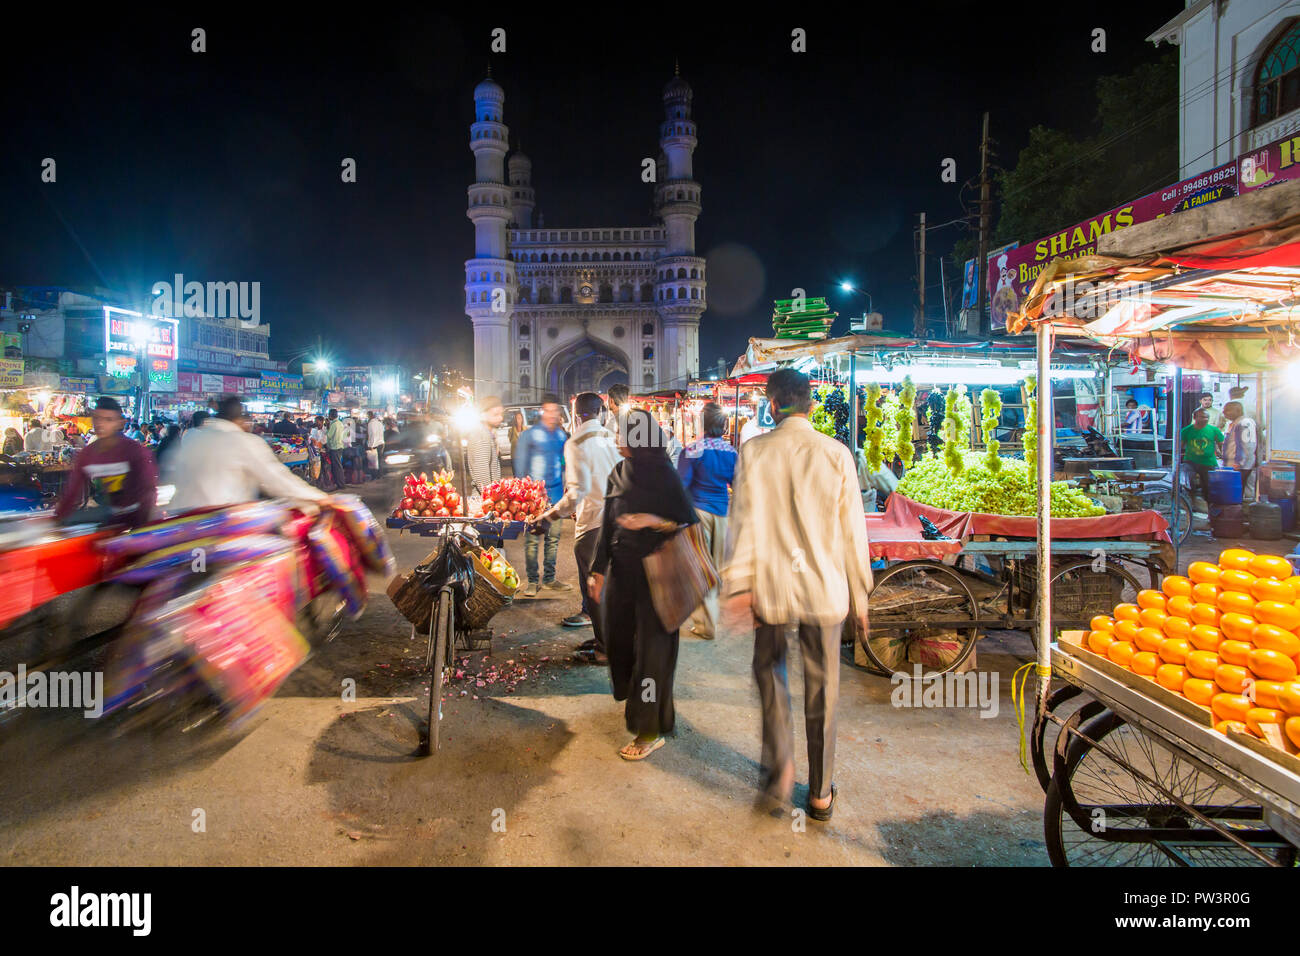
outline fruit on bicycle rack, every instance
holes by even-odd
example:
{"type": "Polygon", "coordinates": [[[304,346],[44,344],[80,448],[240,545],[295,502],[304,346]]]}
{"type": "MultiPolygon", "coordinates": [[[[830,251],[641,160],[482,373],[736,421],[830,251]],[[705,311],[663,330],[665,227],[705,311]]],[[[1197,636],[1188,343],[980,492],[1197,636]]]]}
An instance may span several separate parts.
{"type": "Polygon", "coordinates": [[[1290,753],[1300,753],[1300,580],[1286,558],[1233,548],[1223,551],[1217,564],[1205,561],[1192,562],[1185,575],[1168,575],[1157,590],[1141,590],[1133,602],[1116,605],[1111,615],[1094,615],[1084,644],[1094,652],[1212,712],[1215,730],[1248,733],[1290,753]]]}
{"type": "Polygon", "coordinates": [[[526,477],[517,477],[497,480],[484,489],[481,502],[482,513],[485,517],[493,516],[503,521],[517,521],[539,515],[545,511],[549,503],[544,483],[537,479],[526,477]]]}
{"type": "Polygon", "coordinates": [[[426,517],[463,515],[461,497],[453,485],[454,475],[449,471],[439,471],[430,476],[426,473],[408,475],[404,481],[403,495],[399,507],[400,512],[426,517]]]}

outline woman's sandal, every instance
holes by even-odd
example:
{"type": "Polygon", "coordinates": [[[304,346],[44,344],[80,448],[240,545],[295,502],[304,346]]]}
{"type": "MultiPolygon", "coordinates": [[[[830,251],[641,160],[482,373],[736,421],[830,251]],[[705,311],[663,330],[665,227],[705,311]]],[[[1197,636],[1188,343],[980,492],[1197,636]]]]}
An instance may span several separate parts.
{"type": "Polygon", "coordinates": [[[818,808],[813,806],[810,795],[807,807],[807,813],[810,818],[822,822],[827,822],[832,818],[833,810],[837,793],[837,788],[832,783],[830,802],[825,808],[818,808]]]}
{"type": "Polygon", "coordinates": [[[639,742],[635,739],[619,751],[619,756],[626,760],[633,761],[642,760],[658,749],[665,745],[666,739],[661,736],[650,742],[639,742]]]}

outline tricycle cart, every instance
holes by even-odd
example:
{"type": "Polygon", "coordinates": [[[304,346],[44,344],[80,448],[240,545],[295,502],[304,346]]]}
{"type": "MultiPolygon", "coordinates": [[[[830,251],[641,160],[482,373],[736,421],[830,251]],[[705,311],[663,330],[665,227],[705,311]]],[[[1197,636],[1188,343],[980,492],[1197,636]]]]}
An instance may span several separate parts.
{"type": "Polygon", "coordinates": [[[484,572],[475,558],[485,543],[517,538],[526,526],[522,521],[507,522],[462,516],[387,518],[388,528],[434,538],[455,547],[471,557],[470,564],[474,571],[474,583],[469,596],[460,602],[453,581],[413,581],[414,575],[399,575],[388,590],[389,596],[412,624],[411,639],[419,632],[427,632],[426,666],[430,677],[426,728],[420,739],[420,753],[428,756],[438,749],[442,693],[447,669],[454,664],[457,646],[469,651],[491,645],[492,631],[487,625],[494,614],[512,601],[514,591],[484,572]]]}
{"type": "MultiPolygon", "coordinates": [[[[969,657],[981,632],[992,630],[1035,630],[1038,621],[1034,606],[1038,585],[1038,543],[1032,536],[1033,519],[950,513],[920,505],[895,493],[885,513],[868,517],[868,537],[872,559],[896,562],[876,574],[870,602],[870,631],[856,636],[870,664],[883,672],[908,672],[913,663],[921,663],[929,674],[958,669],[969,657]],[[922,515],[953,535],[942,540],[925,539],[917,522],[922,515]],[[935,653],[925,653],[919,645],[932,645],[935,653]]],[[[1145,572],[1154,587],[1167,569],[1171,551],[1163,517],[1150,512],[1121,518],[1058,519],[1058,533],[1096,535],[1054,541],[1049,576],[1054,596],[1051,623],[1056,628],[1083,628],[1094,615],[1106,612],[1144,587],[1135,575],[1145,572]]]]}
{"type": "Polygon", "coordinates": [[[1033,767],[1045,789],[1044,830],[1049,857],[1056,866],[1122,865],[1187,866],[1261,865],[1295,866],[1300,833],[1300,761],[1246,734],[1217,732],[1193,704],[1170,693],[1161,700],[1158,686],[1081,647],[1066,635],[1051,647],[1053,676],[1063,682],[1039,709],[1032,735],[1033,767]]]}

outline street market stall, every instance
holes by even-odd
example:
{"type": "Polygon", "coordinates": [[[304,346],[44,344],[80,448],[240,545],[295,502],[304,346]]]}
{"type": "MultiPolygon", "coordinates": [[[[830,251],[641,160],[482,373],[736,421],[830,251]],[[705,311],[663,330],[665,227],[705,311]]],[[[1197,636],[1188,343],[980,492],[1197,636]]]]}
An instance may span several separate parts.
{"type": "MultiPolygon", "coordinates": [[[[1044,817],[1049,854],[1056,865],[1087,863],[1241,864],[1294,865],[1300,838],[1300,684],[1296,679],[1300,646],[1295,567],[1279,556],[1228,548],[1216,563],[1195,562],[1107,615],[1099,615],[1087,633],[1053,629],[1053,582],[1046,574],[1058,537],[1045,488],[1040,487],[1037,504],[1039,579],[1036,665],[1038,710],[1031,741],[1036,768],[1047,792],[1044,817]]],[[[1008,317],[1011,330],[1035,329],[1040,370],[1050,363],[1056,333],[1078,333],[1174,368],[1176,380],[1184,367],[1227,372],[1269,372],[1276,399],[1286,394],[1288,373],[1300,359],[1295,333],[1300,314],[1300,182],[1281,185],[1105,235],[1095,256],[1053,261],[1040,274],[1020,310],[1008,317]]],[[[1039,462],[1050,461],[1050,432],[1040,425],[1039,462]]]]}

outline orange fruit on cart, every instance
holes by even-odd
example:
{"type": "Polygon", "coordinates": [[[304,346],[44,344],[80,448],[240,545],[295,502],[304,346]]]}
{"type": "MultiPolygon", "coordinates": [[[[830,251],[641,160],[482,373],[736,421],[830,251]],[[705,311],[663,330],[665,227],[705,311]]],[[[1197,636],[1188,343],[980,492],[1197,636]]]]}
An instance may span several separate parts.
{"type": "Polygon", "coordinates": [[[1252,642],[1258,647],[1266,648],[1277,651],[1289,657],[1294,657],[1300,653],[1300,638],[1290,631],[1267,623],[1262,623],[1257,625],[1253,633],[1252,642]]]}
{"type": "Polygon", "coordinates": [[[1261,707],[1253,707],[1247,712],[1246,721],[1249,731],[1262,739],[1265,735],[1261,728],[1261,724],[1282,724],[1285,718],[1284,714],[1279,710],[1261,707]]]}
{"type": "Polygon", "coordinates": [[[1166,638],[1160,629],[1151,627],[1139,627],[1134,642],[1140,651],[1145,652],[1158,653],[1166,638]]]}
{"type": "Polygon", "coordinates": [[[1198,650],[1187,653],[1184,665],[1194,677],[1210,680],[1214,679],[1215,671],[1221,662],[1220,658],[1212,652],[1203,650],[1198,650]]]}
{"type": "Polygon", "coordinates": [[[1236,694],[1246,694],[1246,681],[1253,682],[1254,678],[1246,668],[1238,665],[1221,664],[1216,668],[1214,681],[1225,692],[1236,694]]]}
{"type": "Polygon", "coordinates": [[[1150,628],[1161,629],[1169,616],[1163,609],[1155,608],[1144,608],[1140,613],[1139,620],[1142,625],[1150,628]]]}
{"type": "Polygon", "coordinates": [[[1218,645],[1216,652],[1224,663],[1242,666],[1246,666],[1249,652],[1253,649],[1253,645],[1239,640],[1222,640],[1218,645]]]}
{"type": "Polygon", "coordinates": [[[1217,626],[1222,614],[1218,607],[1211,603],[1194,603],[1191,613],[1191,619],[1195,624],[1217,626]]]}
{"type": "Polygon", "coordinates": [[[1244,614],[1235,613],[1224,613],[1220,621],[1219,629],[1224,637],[1231,640],[1248,641],[1252,638],[1258,623],[1255,619],[1244,614]]]}
{"type": "Polygon", "coordinates": [[[1162,629],[1167,638],[1173,638],[1185,640],[1190,640],[1191,633],[1193,628],[1191,622],[1183,618],[1175,617],[1167,617],[1162,626],[1162,629]]]}
{"type": "Polygon", "coordinates": [[[1293,659],[1274,650],[1263,648],[1256,648],[1249,652],[1247,664],[1249,668],[1257,677],[1269,680],[1282,681],[1292,681],[1297,675],[1297,666],[1293,659]]]}
{"type": "Polygon", "coordinates": [[[1248,729],[1245,723],[1237,720],[1221,720],[1214,725],[1215,730],[1226,735],[1229,729],[1242,733],[1249,733],[1248,729]]]}
{"type": "Polygon", "coordinates": [[[1157,652],[1162,661],[1171,664],[1183,665],[1187,656],[1194,648],[1188,640],[1177,638],[1167,638],[1157,652]]]}
{"type": "Polygon", "coordinates": [[[1136,621],[1130,620],[1121,620],[1116,622],[1113,632],[1119,640],[1130,642],[1134,641],[1140,625],[1136,621]]]}
{"type": "Polygon", "coordinates": [[[1300,596],[1300,576],[1294,574],[1286,579],[1285,583],[1290,584],[1295,589],[1298,596],[1300,596]]]}
{"type": "Polygon", "coordinates": [[[1257,577],[1251,588],[1251,594],[1257,601],[1273,601],[1290,604],[1296,600],[1296,592],[1293,586],[1286,582],[1267,577],[1257,577]]]}
{"type": "Polygon", "coordinates": [[[1200,705],[1209,706],[1211,699],[1217,694],[1221,692],[1217,684],[1212,680],[1192,677],[1188,677],[1182,685],[1181,692],[1190,700],[1200,705]]]}
{"type": "Polygon", "coordinates": [[[1125,620],[1138,621],[1141,609],[1138,605],[1131,603],[1122,603],[1114,607],[1114,616],[1117,622],[1125,620]]]}
{"type": "Polygon", "coordinates": [[[1257,556],[1249,550],[1238,548],[1229,548],[1220,553],[1218,564],[1222,570],[1234,570],[1245,571],[1249,570],[1251,561],[1257,556]]]}
{"type": "Polygon", "coordinates": [[[1166,605],[1166,612],[1172,617],[1191,620],[1191,612],[1195,602],[1190,596],[1181,595],[1170,598],[1166,605]]]}
{"type": "Polygon", "coordinates": [[[1224,613],[1233,613],[1249,615],[1253,613],[1256,603],[1255,599],[1248,594],[1240,591],[1221,591],[1216,602],[1219,609],[1224,613]]]}
{"type": "Polygon", "coordinates": [[[1296,716],[1289,716],[1284,723],[1284,730],[1291,743],[1298,748],[1300,748],[1300,717],[1296,716]]]}
{"type": "Polygon", "coordinates": [[[1256,680],[1253,685],[1253,697],[1258,706],[1272,709],[1285,710],[1281,701],[1282,690],[1287,687],[1288,683],[1266,680],[1256,680]]]}
{"type": "Polygon", "coordinates": [[[1212,699],[1210,705],[1214,714],[1222,720],[1245,722],[1246,716],[1253,705],[1244,695],[1225,693],[1216,694],[1212,699]]]}
{"type": "Polygon", "coordinates": [[[1160,662],[1156,654],[1150,651],[1139,651],[1133,655],[1129,666],[1134,673],[1144,676],[1153,677],[1160,662]]]}
{"type": "Polygon", "coordinates": [[[1279,708],[1288,714],[1300,716],[1300,682],[1284,682],[1276,695],[1278,702],[1279,708]]]}
{"type": "Polygon", "coordinates": [[[1193,587],[1192,597],[1194,602],[1213,606],[1217,607],[1217,601],[1220,590],[1216,584],[1204,583],[1199,583],[1193,587]]]}
{"type": "Polygon", "coordinates": [[[1136,652],[1135,644],[1125,640],[1117,640],[1107,647],[1107,655],[1110,660],[1123,667],[1128,668],[1133,657],[1136,652]]]}
{"type": "Polygon", "coordinates": [[[1167,599],[1166,595],[1161,591],[1150,589],[1145,589],[1138,592],[1136,598],[1136,602],[1140,609],[1153,608],[1164,610],[1167,599]]]}
{"type": "Polygon", "coordinates": [[[1293,569],[1290,563],[1283,557],[1275,555],[1257,555],[1249,561],[1247,570],[1260,577],[1266,577],[1282,582],[1293,576],[1293,569]]]}
{"type": "Polygon", "coordinates": [[[1252,584],[1257,580],[1255,576],[1246,571],[1229,569],[1222,572],[1216,586],[1222,591],[1240,591],[1249,595],[1252,584]]]}
{"type": "Polygon", "coordinates": [[[1178,575],[1168,575],[1162,580],[1161,591],[1169,598],[1190,596],[1193,583],[1189,578],[1178,575]]]}
{"type": "Polygon", "coordinates": [[[1094,630],[1089,633],[1087,643],[1088,647],[1097,654],[1105,656],[1108,646],[1116,640],[1115,635],[1109,631],[1100,631],[1094,630]]]}
{"type": "Polygon", "coordinates": [[[1215,584],[1221,574],[1221,570],[1218,565],[1207,562],[1192,562],[1188,567],[1187,576],[1194,584],[1215,584]]]}
{"type": "Polygon", "coordinates": [[[1273,601],[1261,601],[1256,603],[1254,616],[1258,621],[1272,625],[1285,630],[1296,630],[1300,625],[1300,609],[1292,603],[1285,603],[1273,601]]]}
{"type": "Polygon", "coordinates": [[[1092,618],[1090,622],[1090,630],[1095,631],[1113,631],[1114,625],[1113,619],[1106,615],[1097,615],[1092,618]]]}
{"type": "Polygon", "coordinates": [[[1179,693],[1184,683],[1188,679],[1189,675],[1185,668],[1180,665],[1169,663],[1163,663],[1157,667],[1155,675],[1157,683],[1166,688],[1179,693]]]}
{"type": "Polygon", "coordinates": [[[1221,632],[1217,627],[1199,624],[1192,627],[1189,640],[1197,649],[1205,651],[1216,652],[1222,640],[1221,632]]]}

